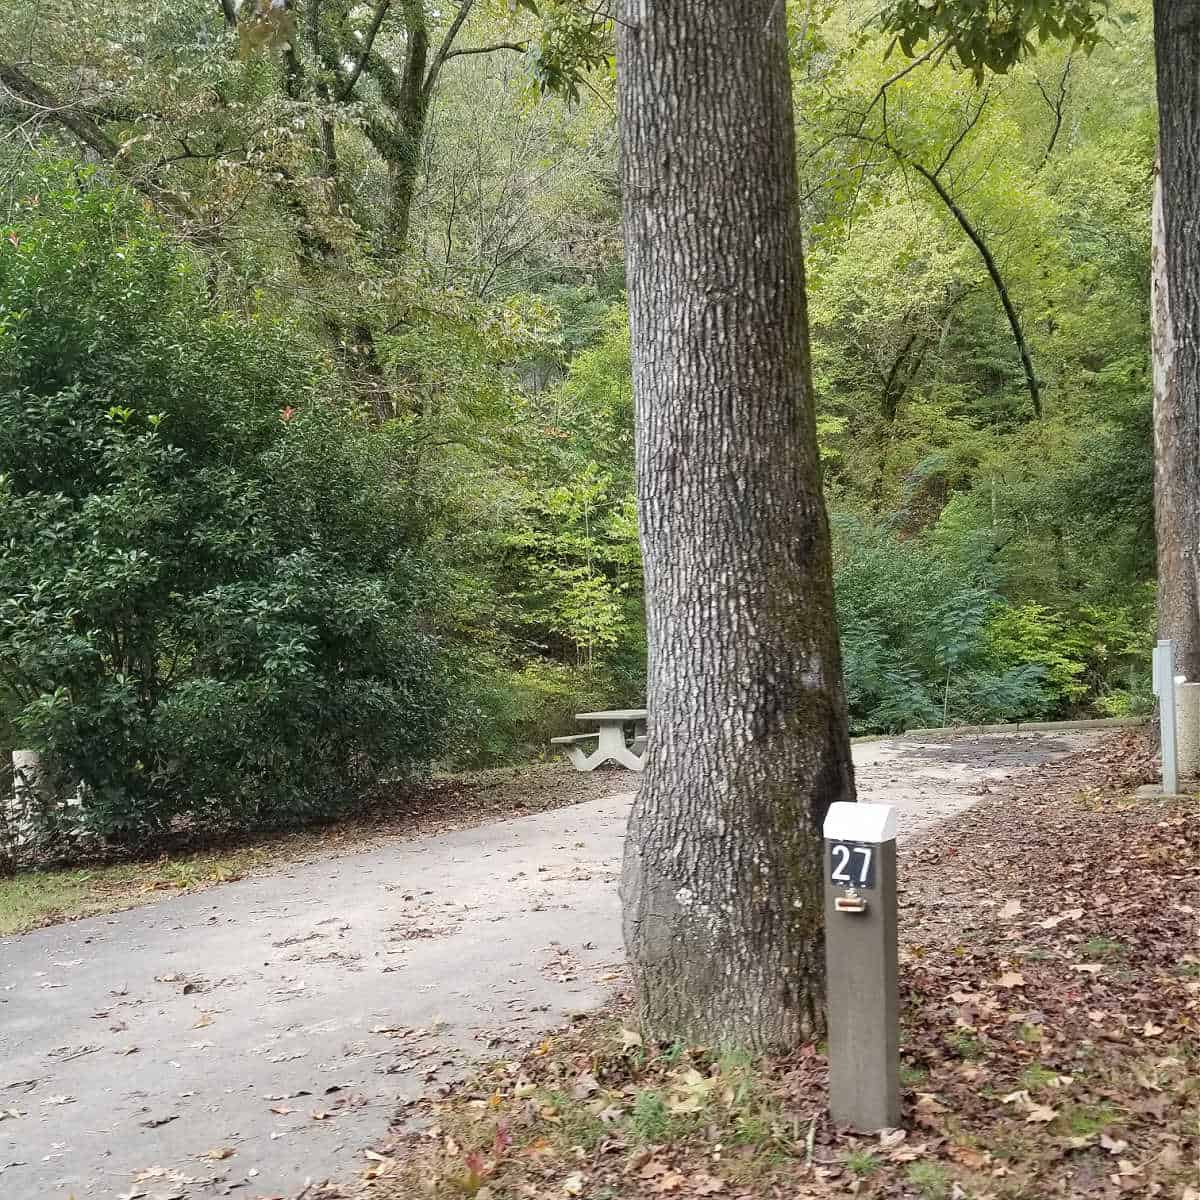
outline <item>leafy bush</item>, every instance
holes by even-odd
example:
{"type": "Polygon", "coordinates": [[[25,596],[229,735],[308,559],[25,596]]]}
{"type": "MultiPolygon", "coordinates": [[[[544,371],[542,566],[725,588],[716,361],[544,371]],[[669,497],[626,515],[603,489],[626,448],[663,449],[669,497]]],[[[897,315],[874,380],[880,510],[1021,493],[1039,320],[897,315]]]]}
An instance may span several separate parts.
{"type": "Polygon", "coordinates": [[[476,662],[456,676],[454,719],[449,749],[452,762],[465,767],[494,766],[553,754],[550,738],[582,731],[574,718],[578,711],[641,705],[645,692],[618,679],[610,671],[592,670],[536,659],[516,667],[506,667],[491,658],[476,662]]]}
{"type": "Polygon", "coordinates": [[[1087,668],[1083,658],[1087,648],[1087,638],[1081,626],[1069,627],[1064,617],[1036,604],[997,607],[984,629],[985,657],[992,669],[1003,671],[1024,665],[1040,665],[1043,686],[1047,699],[1060,706],[1075,702],[1085,695],[1087,689],[1081,678],[1087,668]]]}
{"type": "Polygon", "coordinates": [[[415,609],[425,591],[425,573],[395,516],[404,494],[386,432],[362,425],[324,399],[330,389],[318,361],[299,352],[300,331],[213,313],[200,274],[127,195],[83,174],[45,166],[0,246],[0,657],[0,693],[25,745],[45,752],[82,785],[81,824],[109,840],[135,842],[159,834],[180,818],[210,826],[289,824],[338,810],[387,772],[413,770],[438,751],[447,705],[431,639],[421,633],[415,609]]]}
{"type": "Polygon", "coordinates": [[[852,729],[855,733],[890,732],[921,726],[1015,720],[1042,714],[1054,700],[1043,684],[1045,666],[1039,661],[989,657],[988,628],[1005,609],[981,560],[973,570],[918,539],[904,540],[845,516],[835,519],[835,588],[852,729]]]}

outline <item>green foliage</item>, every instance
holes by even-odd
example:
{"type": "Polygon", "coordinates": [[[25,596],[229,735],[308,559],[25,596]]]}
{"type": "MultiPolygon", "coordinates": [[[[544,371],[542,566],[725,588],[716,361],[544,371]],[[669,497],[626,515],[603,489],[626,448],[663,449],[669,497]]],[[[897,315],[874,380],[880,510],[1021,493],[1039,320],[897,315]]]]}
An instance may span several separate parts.
{"type": "Polygon", "coordinates": [[[987,70],[1002,74],[1035,50],[1034,40],[1066,39],[1089,51],[1099,43],[1101,22],[1109,10],[1109,0],[957,0],[899,0],[886,6],[881,16],[884,27],[896,33],[896,41],[905,55],[913,56],[919,44],[933,42],[951,47],[964,67],[980,79],[987,70]]]}
{"type": "Polygon", "coordinates": [[[331,812],[353,801],[385,773],[416,769],[435,753],[445,713],[431,640],[418,631],[415,607],[425,588],[424,573],[393,513],[404,497],[387,431],[371,431],[329,404],[322,366],[297,351],[297,330],[213,314],[200,276],[129,196],[73,169],[48,166],[30,187],[0,252],[0,459],[5,539],[0,552],[0,684],[25,745],[44,751],[83,787],[82,825],[110,840],[139,841],[185,819],[209,827],[287,824],[331,812]]]}
{"type": "Polygon", "coordinates": [[[1002,664],[989,654],[988,625],[1000,604],[984,561],[971,565],[953,561],[927,542],[901,542],[896,536],[844,517],[835,521],[835,588],[852,729],[855,733],[884,732],[949,723],[975,723],[1029,717],[1044,713],[1052,702],[1043,684],[1044,669],[1038,663],[1019,660],[1002,664]]]}
{"type": "MultiPolygon", "coordinates": [[[[248,741],[268,718],[247,680],[270,677],[297,696],[296,714],[325,709],[305,689],[328,661],[316,610],[373,611],[385,627],[344,633],[352,663],[397,636],[414,665],[435,642],[445,647],[442,684],[412,690],[447,709],[443,753],[450,764],[507,762],[546,752],[549,736],[575,730],[574,711],[644,700],[645,625],[633,495],[633,395],[611,92],[611,24],[575,0],[487,0],[456,30],[451,55],[435,74],[419,137],[403,132],[411,30],[422,28],[435,55],[454,18],[455,6],[392,5],[350,93],[344,66],[374,26],[372,7],[322,6],[315,40],[263,25],[276,51],[237,56],[261,6],[243,5],[240,31],[227,28],[219,6],[38,5],[22,0],[9,16],[10,55],[69,110],[89,113],[120,152],[100,170],[132,180],[156,206],[168,192],[197,215],[172,229],[192,251],[181,256],[131,203],[78,225],[70,272],[25,246],[36,205],[20,208],[4,267],[25,272],[19,311],[0,310],[5,353],[25,353],[26,394],[4,412],[37,415],[41,443],[21,418],[10,450],[43,471],[3,502],[37,532],[55,587],[91,522],[97,533],[69,562],[88,590],[46,599],[47,630],[61,631],[68,692],[82,652],[131,605],[170,608],[172,630],[152,652],[177,666],[161,709],[212,741],[223,724],[248,741]],[[384,236],[412,172],[411,228],[403,250],[384,236]]],[[[1146,711],[1154,563],[1148,352],[1149,201],[1156,133],[1149,2],[1113,4],[1113,24],[1088,0],[896,0],[883,6],[887,29],[852,6],[822,1],[788,6],[820,445],[838,540],[837,586],[855,731],[949,722],[1146,711]],[[1009,325],[978,250],[914,164],[935,172],[990,247],[1028,340],[1045,412],[1035,423],[1009,325]]],[[[27,120],[78,162],[91,158],[51,108],[5,117],[15,135],[0,145],[10,209],[40,192],[43,206],[70,181],[28,182],[27,120]]],[[[136,785],[155,760],[133,750],[144,670],[122,658],[109,677],[135,681],[104,695],[118,758],[136,785]]],[[[225,788],[230,769],[163,758],[177,775],[163,790],[225,788]]],[[[352,760],[355,782],[373,773],[366,756],[352,760]]],[[[11,698],[0,727],[30,701],[11,698]]]]}
{"type": "MultiPolygon", "coordinates": [[[[588,73],[608,65],[612,54],[610,24],[599,12],[582,8],[571,0],[542,0],[540,7],[541,26],[538,39],[529,53],[529,71],[540,90],[558,94],[577,104],[580,99],[580,86],[588,73]]],[[[524,6],[538,12],[531,0],[522,0],[524,6]]]]}
{"type": "Polygon", "coordinates": [[[1040,666],[1042,684],[1047,694],[1063,704],[1075,701],[1085,694],[1086,688],[1081,679],[1086,667],[1083,657],[1088,648],[1080,628],[1068,630],[1061,615],[1052,613],[1040,604],[1001,607],[991,616],[984,629],[985,656],[989,665],[1001,672],[1027,663],[1040,666]]]}

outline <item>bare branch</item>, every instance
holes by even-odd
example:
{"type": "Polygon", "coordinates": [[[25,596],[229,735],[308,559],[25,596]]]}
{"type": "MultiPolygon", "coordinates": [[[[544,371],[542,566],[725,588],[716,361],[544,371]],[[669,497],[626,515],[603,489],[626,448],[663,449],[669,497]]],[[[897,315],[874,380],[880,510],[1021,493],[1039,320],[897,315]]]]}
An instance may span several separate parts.
{"type": "Polygon", "coordinates": [[[989,98],[989,91],[985,89],[981,97],[978,109],[959,133],[946,152],[933,173],[934,178],[939,177],[965,139],[975,127],[981,117],[989,98]]]}
{"type": "Polygon", "coordinates": [[[882,83],[867,108],[863,113],[859,128],[859,133],[876,104],[882,101],[886,104],[886,96],[887,90],[917,68],[932,58],[948,45],[948,37],[932,46],[882,83]]]}
{"type": "Polygon", "coordinates": [[[1063,124],[1069,77],[1073,62],[1073,55],[1068,55],[1059,86],[1059,94],[1056,100],[1051,99],[1040,79],[1036,80],[1038,88],[1054,116],[1054,125],[1045,151],[1037,169],[1040,172],[1049,160],[1056,145],[1063,124]]]}
{"type": "Polygon", "coordinates": [[[340,88],[338,99],[343,100],[349,97],[363,70],[372,51],[374,43],[389,9],[391,0],[379,0],[371,22],[362,41],[360,53],[351,70],[350,74],[340,88]]]}
{"type": "MultiPolygon", "coordinates": [[[[73,105],[61,102],[15,64],[0,64],[0,83],[16,101],[34,110],[41,116],[62,126],[99,157],[117,165],[121,165],[121,149],[86,112],[73,105]]],[[[188,203],[173,193],[127,171],[131,184],[149,198],[191,221],[199,221],[198,215],[188,203]]]]}
{"type": "Polygon", "coordinates": [[[527,44],[503,42],[485,46],[456,49],[452,49],[445,54],[445,60],[464,55],[471,55],[486,54],[502,50],[506,50],[523,53],[528,49],[527,44]]]}
{"type": "Polygon", "coordinates": [[[442,67],[452,51],[454,42],[474,5],[475,0],[461,0],[459,10],[450,24],[430,67],[422,89],[427,98],[432,96],[433,90],[442,67]]]}

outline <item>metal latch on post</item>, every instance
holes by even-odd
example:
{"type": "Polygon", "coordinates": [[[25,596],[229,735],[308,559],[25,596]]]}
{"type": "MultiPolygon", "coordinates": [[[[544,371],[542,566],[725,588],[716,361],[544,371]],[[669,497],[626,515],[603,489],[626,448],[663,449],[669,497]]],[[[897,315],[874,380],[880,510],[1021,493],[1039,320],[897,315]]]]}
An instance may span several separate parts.
{"type": "Polygon", "coordinates": [[[897,1127],[900,1121],[896,851],[896,820],[893,806],[839,802],[831,805],[824,826],[826,854],[825,915],[830,1083],[830,1111],[834,1123],[866,1131],[897,1127]]]}

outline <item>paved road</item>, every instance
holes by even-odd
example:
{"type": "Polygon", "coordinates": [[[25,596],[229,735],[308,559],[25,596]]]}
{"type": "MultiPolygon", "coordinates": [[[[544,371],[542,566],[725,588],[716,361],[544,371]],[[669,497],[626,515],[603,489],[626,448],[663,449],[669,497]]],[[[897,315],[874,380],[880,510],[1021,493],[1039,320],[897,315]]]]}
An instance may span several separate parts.
{"type": "MultiPolygon", "coordinates": [[[[458,1072],[465,1061],[528,1037],[604,1000],[621,960],[616,885],[628,792],[552,812],[304,863],[274,874],[14,938],[0,944],[0,1199],[273,1197],[296,1191],[308,1179],[352,1176],[361,1148],[383,1132],[397,1103],[458,1072]]],[[[1089,734],[861,743],[855,750],[861,797],[899,804],[901,837],[910,838],[976,799],[981,785],[1088,745],[1089,734]]],[[[613,775],[614,787],[628,786],[629,775],[613,775]]]]}

